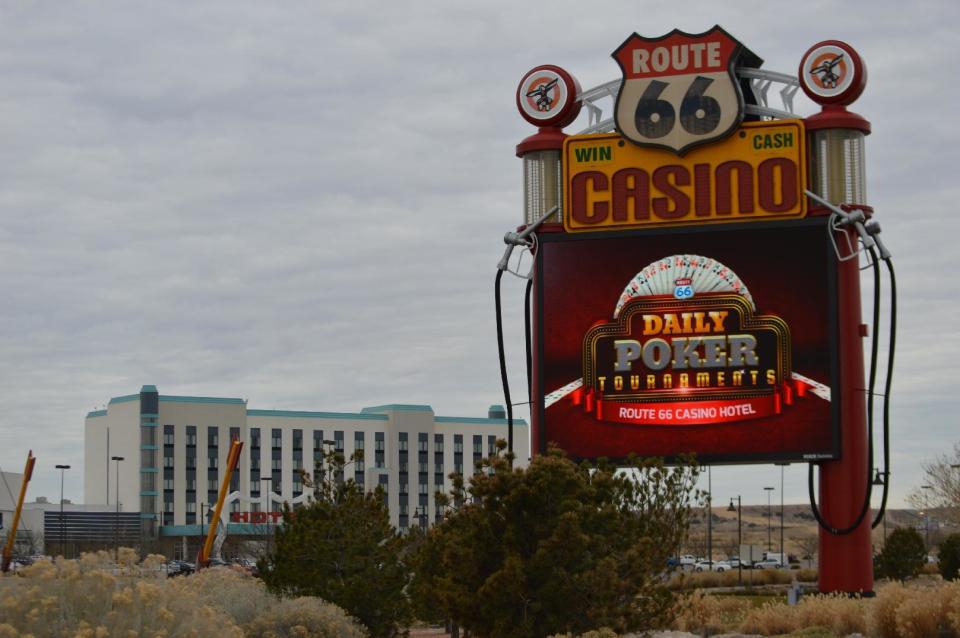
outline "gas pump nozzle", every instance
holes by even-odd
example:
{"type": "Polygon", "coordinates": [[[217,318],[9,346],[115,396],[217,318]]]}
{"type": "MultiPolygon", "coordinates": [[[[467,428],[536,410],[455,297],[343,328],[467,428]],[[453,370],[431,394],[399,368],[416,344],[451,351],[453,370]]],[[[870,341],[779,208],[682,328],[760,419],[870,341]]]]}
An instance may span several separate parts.
{"type": "MultiPolygon", "coordinates": [[[[869,233],[864,223],[869,223],[863,211],[859,209],[851,211],[845,211],[808,190],[804,190],[807,196],[828,209],[840,218],[840,226],[852,225],[857,232],[864,246],[869,249],[877,245],[877,242],[874,237],[874,233],[869,233]]],[[[881,248],[881,254],[885,253],[885,248],[881,248]]],[[[879,233],[879,223],[876,226],[879,233]]]]}
{"type": "Polygon", "coordinates": [[[508,262],[513,250],[515,246],[523,246],[528,247],[532,245],[532,241],[528,238],[544,221],[559,210],[559,206],[554,206],[533,223],[527,226],[521,232],[507,232],[504,236],[504,241],[507,246],[503,255],[497,266],[498,270],[504,271],[508,269],[508,262]]]}

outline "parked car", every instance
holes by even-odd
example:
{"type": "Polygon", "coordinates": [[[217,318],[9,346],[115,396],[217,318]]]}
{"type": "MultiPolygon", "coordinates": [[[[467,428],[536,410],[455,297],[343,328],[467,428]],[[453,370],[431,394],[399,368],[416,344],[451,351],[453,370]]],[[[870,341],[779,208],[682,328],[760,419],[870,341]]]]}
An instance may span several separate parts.
{"type": "Polygon", "coordinates": [[[725,572],[732,568],[728,562],[724,561],[709,561],[705,560],[696,563],[693,570],[697,572],[710,571],[725,572]]]}
{"type": "Polygon", "coordinates": [[[765,559],[763,560],[754,562],[753,567],[755,569],[778,569],[782,567],[782,565],[779,560],[775,559],[765,559]]]}
{"type": "Polygon", "coordinates": [[[739,568],[746,569],[751,569],[751,564],[749,560],[740,561],[739,557],[733,557],[725,561],[730,564],[731,568],[735,569],[739,568]]]}
{"type": "Polygon", "coordinates": [[[174,559],[165,564],[166,570],[168,577],[193,574],[195,570],[195,564],[186,561],[174,559]]]}
{"type": "Polygon", "coordinates": [[[680,558],[675,557],[669,557],[667,560],[667,568],[673,568],[681,566],[680,558]]]}
{"type": "Polygon", "coordinates": [[[679,556],[679,561],[681,566],[693,566],[699,560],[695,556],[688,554],[679,556]]]}

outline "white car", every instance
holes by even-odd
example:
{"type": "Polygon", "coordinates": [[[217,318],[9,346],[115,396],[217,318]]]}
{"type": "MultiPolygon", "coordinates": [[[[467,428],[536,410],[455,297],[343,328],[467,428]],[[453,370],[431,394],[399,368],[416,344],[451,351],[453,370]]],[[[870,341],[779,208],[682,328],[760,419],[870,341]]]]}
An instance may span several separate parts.
{"type": "Polygon", "coordinates": [[[753,567],[755,569],[778,569],[782,567],[780,561],[776,559],[767,559],[763,560],[754,562],[753,567]]]}
{"type": "Polygon", "coordinates": [[[687,554],[688,555],[683,555],[679,556],[679,561],[681,566],[692,566],[696,564],[698,560],[695,556],[687,554]]]}
{"type": "Polygon", "coordinates": [[[695,564],[694,571],[698,572],[709,571],[724,572],[732,569],[731,565],[725,561],[710,561],[704,560],[695,564]]]}

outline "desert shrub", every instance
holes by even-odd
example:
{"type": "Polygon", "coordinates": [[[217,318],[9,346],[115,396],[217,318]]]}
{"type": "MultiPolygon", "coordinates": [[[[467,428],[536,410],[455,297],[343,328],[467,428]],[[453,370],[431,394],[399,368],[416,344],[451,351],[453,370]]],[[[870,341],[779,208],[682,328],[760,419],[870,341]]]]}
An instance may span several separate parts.
{"type": "Polygon", "coordinates": [[[251,638],[366,638],[368,635],[365,629],[359,625],[340,608],[317,598],[302,597],[294,599],[285,599],[245,625],[245,637],[251,638]]]}
{"type": "Polygon", "coordinates": [[[797,581],[802,582],[816,582],[818,579],[818,569],[810,569],[802,568],[796,571],[796,577],[797,581]]]}
{"type": "Polygon", "coordinates": [[[940,545],[939,560],[938,566],[940,574],[947,580],[953,580],[960,579],[960,534],[955,533],[946,537],[940,545]]]}
{"type": "Polygon", "coordinates": [[[807,629],[825,629],[842,636],[854,633],[864,633],[866,629],[866,601],[841,595],[807,596],[795,606],[789,606],[779,602],[765,604],[761,608],[748,611],[740,627],[740,631],[747,633],[759,633],[765,635],[787,634],[807,629]]]}
{"type": "Polygon", "coordinates": [[[916,575],[927,562],[927,553],[923,538],[914,528],[897,528],[889,535],[881,552],[875,559],[875,568],[878,575],[896,580],[902,580],[916,575]]]}
{"type": "Polygon", "coordinates": [[[239,625],[247,624],[276,605],[277,598],[268,592],[263,582],[237,571],[223,567],[218,567],[204,570],[190,576],[170,579],[167,586],[172,595],[178,595],[192,600],[201,605],[206,605],[224,612],[228,615],[239,625]]]}
{"type": "MultiPolygon", "coordinates": [[[[683,590],[706,589],[716,587],[733,587],[739,584],[739,575],[736,569],[723,572],[684,572],[673,574],[668,583],[668,587],[673,590],[683,590]]],[[[748,585],[752,584],[756,586],[790,584],[793,579],[793,575],[805,570],[790,571],[782,570],[744,570],[742,576],[743,584],[748,585]]],[[[814,574],[813,580],[816,580],[816,570],[811,570],[814,574]]]]}
{"type": "Polygon", "coordinates": [[[225,612],[205,605],[197,605],[193,598],[179,595],[166,582],[155,577],[151,561],[145,568],[133,561],[129,552],[121,555],[119,576],[103,569],[104,557],[95,555],[79,561],[65,560],[39,562],[18,572],[18,578],[5,579],[4,595],[0,601],[0,626],[7,624],[7,635],[25,634],[40,638],[67,636],[116,636],[137,635],[198,636],[215,635],[221,638],[242,638],[242,631],[225,612]]]}
{"type": "Polygon", "coordinates": [[[619,634],[608,628],[600,628],[602,629],[589,631],[578,636],[569,633],[565,634],[556,634],[550,638],[619,638],[619,634]]]}
{"type": "Polygon", "coordinates": [[[740,623],[751,605],[750,601],[733,597],[707,595],[698,590],[682,599],[678,604],[679,612],[673,624],[674,628],[683,631],[700,633],[704,632],[711,633],[733,629],[740,623]]]}
{"type": "Polygon", "coordinates": [[[880,589],[870,608],[867,625],[868,635],[880,638],[916,638],[932,636],[960,636],[960,583],[948,582],[937,587],[905,586],[897,581],[880,589]]]}
{"type": "Polygon", "coordinates": [[[876,597],[872,602],[867,619],[868,634],[873,637],[880,638],[899,638],[896,626],[897,610],[909,594],[907,588],[898,582],[893,582],[879,589],[876,597]]]}

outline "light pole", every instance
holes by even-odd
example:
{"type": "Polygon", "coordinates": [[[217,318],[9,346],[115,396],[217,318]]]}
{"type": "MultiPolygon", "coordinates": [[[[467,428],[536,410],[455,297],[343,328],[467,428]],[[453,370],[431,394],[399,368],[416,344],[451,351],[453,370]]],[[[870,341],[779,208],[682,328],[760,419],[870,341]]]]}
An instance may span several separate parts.
{"type": "MultiPolygon", "coordinates": [[[[885,485],[884,475],[883,477],[880,472],[878,466],[875,469],[875,476],[872,483],[875,486],[881,487],[885,485]]],[[[886,514],[885,509],[882,516],[883,527],[883,531],[884,545],[887,537],[886,514]]]]}
{"type": "Polygon", "coordinates": [[[780,515],[780,543],[781,565],[783,567],[788,567],[789,563],[784,546],[784,467],[790,464],[788,463],[776,463],[781,469],[781,483],[780,490],[781,494],[780,515]]]}
{"type": "Polygon", "coordinates": [[[61,482],[60,505],[60,555],[65,556],[65,539],[64,516],[64,471],[72,467],[69,465],[64,465],[58,464],[54,467],[61,470],[61,482]]]}
{"type": "Polygon", "coordinates": [[[708,487],[707,510],[707,516],[708,536],[707,541],[708,557],[708,564],[711,571],[713,570],[712,553],[712,487],[711,466],[708,466],[708,487]]]}
{"type": "Polygon", "coordinates": [[[115,473],[116,477],[116,510],[114,535],[115,553],[115,561],[119,563],[119,514],[120,510],[119,493],[119,484],[120,480],[119,469],[119,462],[124,461],[124,457],[120,456],[111,456],[111,460],[116,461],[116,469],[115,473]]]}
{"type": "Polygon", "coordinates": [[[739,494],[736,498],[738,507],[734,508],[733,497],[731,497],[730,504],[727,511],[736,511],[738,515],[738,586],[742,586],[742,568],[743,556],[741,555],[742,537],[741,497],[739,494]]]}
{"type": "Polygon", "coordinates": [[[770,552],[772,549],[772,542],[771,538],[772,530],[772,519],[771,496],[771,492],[776,488],[772,487],[764,487],[763,489],[767,492],[768,498],[768,547],[767,551],[770,552]]]}
{"type": "Polygon", "coordinates": [[[264,533],[266,544],[266,552],[269,557],[270,543],[270,539],[269,535],[271,531],[268,520],[269,514],[270,500],[269,496],[272,489],[272,476],[268,477],[261,477],[260,479],[264,502],[263,507],[264,517],[264,533]],[[267,485],[266,489],[262,486],[265,484],[267,485]]]}
{"type": "MultiPolygon", "coordinates": [[[[925,540],[926,550],[929,554],[930,549],[929,536],[929,512],[926,512],[924,516],[925,522],[925,540]]],[[[926,484],[920,487],[925,490],[933,490],[933,485],[926,484]]]]}

